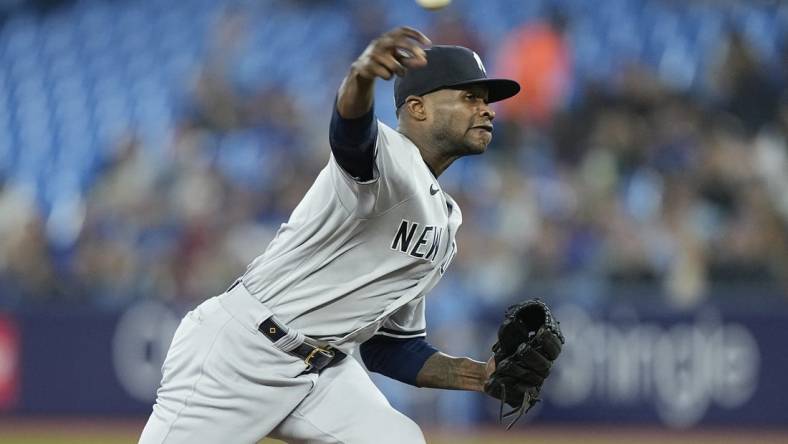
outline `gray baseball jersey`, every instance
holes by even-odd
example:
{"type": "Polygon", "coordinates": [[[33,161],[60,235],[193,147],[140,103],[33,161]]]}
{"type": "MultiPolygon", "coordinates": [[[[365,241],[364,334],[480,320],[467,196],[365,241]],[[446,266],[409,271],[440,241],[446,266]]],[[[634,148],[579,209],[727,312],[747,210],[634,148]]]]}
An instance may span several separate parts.
{"type": "Polygon", "coordinates": [[[359,182],[341,168],[332,156],[307,193],[265,251],[250,264],[242,279],[248,290],[275,313],[279,319],[308,336],[329,340],[336,345],[361,343],[376,333],[397,337],[425,336],[424,295],[437,283],[456,253],[455,233],[463,220],[458,205],[440,186],[423,160],[418,149],[408,138],[379,121],[373,180],[359,182]]]}

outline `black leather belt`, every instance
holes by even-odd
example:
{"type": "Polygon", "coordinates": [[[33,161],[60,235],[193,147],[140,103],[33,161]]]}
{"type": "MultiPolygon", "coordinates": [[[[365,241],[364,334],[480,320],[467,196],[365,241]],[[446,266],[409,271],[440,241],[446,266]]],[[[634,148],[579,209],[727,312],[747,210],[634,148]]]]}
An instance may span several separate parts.
{"type": "MultiPolygon", "coordinates": [[[[307,369],[302,373],[319,373],[326,368],[336,365],[346,357],[346,354],[339,350],[330,346],[320,347],[307,342],[303,342],[294,349],[288,352],[304,360],[307,365],[307,369]]],[[[287,335],[288,329],[277,322],[272,317],[265,320],[259,325],[258,330],[273,342],[275,342],[287,335]]]]}

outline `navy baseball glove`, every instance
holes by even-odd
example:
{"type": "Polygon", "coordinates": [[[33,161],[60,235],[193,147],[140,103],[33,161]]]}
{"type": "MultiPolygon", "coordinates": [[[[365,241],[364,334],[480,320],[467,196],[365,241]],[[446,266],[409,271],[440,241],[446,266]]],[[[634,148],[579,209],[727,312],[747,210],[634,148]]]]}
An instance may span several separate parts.
{"type": "Polygon", "coordinates": [[[548,306],[538,298],[508,307],[498,333],[498,340],[492,349],[496,366],[494,371],[485,384],[485,392],[501,401],[499,420],[512,415],[517,415],[507,427],[507,430],[538,402],[542,385],[551,368],[561,351],[564,339],[559,327],[559,322],[554,319],[548,306]],[[504,415],[503,411],[504,402],[514,408],[504,415]]]}

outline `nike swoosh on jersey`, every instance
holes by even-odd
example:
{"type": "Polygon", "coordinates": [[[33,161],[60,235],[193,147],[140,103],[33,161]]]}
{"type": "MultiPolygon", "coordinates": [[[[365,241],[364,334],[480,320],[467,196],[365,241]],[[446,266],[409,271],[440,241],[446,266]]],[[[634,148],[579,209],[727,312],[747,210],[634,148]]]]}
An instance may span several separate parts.
{"type": "Polygon", "coordinates": [[[430,195],[434,195],[438,193],[439,189],[433,184],[431,184],[430,189],[430,195]],[[433,188],[434,187],[436,188],[433,188]]]}

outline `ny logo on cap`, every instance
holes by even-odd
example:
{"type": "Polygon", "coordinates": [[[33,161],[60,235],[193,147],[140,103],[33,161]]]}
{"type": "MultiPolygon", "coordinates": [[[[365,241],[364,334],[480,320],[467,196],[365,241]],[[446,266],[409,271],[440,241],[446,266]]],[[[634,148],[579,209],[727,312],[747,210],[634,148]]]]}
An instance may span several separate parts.
{"type": "Polygon", "coordinates": [[[471,52],[473,52],[473,56],[477,63],[480,69],[485,75],[486,76],[487,75],[486,70],[478,54],[474,51],[471,52]]]}

